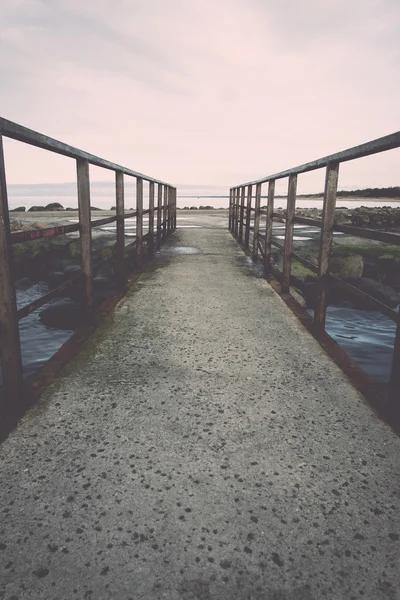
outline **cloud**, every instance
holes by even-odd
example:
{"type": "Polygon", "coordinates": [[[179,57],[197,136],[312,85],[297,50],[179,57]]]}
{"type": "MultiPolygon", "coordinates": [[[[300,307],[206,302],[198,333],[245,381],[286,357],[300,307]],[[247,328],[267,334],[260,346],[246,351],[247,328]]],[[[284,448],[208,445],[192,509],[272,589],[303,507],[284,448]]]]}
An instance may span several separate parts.
{"type": "MultiPolygon", "coordinates": [[[[202,0],[85,0],[2,0],[0,7],[0,71],[3,92],[0,98],[0,115],[101,156],[164,180],[198,186],[227,186],[279,171],[397,130],[400,81],[397,74],[400,55],[400,6],[397,0],[338,0],[332,4],[313,0],[217,0],[213,3],[202,0]]],[[[35,183],[74,180],[74,162],[9,142],[6,147],[8,181],[35,183]]],[[[341,186],[397,185],[399,153],[391,152],[382,157],[345,165],[341,171],[341,186]]],[[[321,182],[322,174],[303,177],[312,192],[321,182]]]]}

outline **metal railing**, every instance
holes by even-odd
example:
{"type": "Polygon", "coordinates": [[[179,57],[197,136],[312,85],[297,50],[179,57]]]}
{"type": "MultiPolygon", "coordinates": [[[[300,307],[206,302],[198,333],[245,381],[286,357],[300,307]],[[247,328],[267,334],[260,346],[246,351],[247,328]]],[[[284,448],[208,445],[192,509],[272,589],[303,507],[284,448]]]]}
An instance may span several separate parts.
{"type": "Polygon", "coordinates": [[[121,289],[125,288],[126,278],[125,253],[131,247],[136,246],[136,267],[141,268],[144,255],[143,243],[147,241],[147,253],[149,257],[153,256],[155,247],[159,248],[163,239],[176,228],[176,188],[167,183],[103,159],[26,128],[0,117],[0,326],[0,352],[4,390],[4,405],[0,407],[0,413],[4,414],[20,403],[23,389],[23,380],[19,321],[57,296],[80,278],[83,285],[84,308],[90,320],[93,310],[93,271],[102,261],[94,264],[92,258],[92,228],[116,222],[116,242],[113,254],[118,284],[121,289]],[[11,138],[76,160],[79,223],[49,228],[11,233],[3,145],[3,137],[11,138]],[[72,232],[79,232],[81,249],[81,272],[40,298],[18,310],[12,272],[12,245],[18,242],[26,242],[40,238],[50,238],[72,232]],[[98,220],[91,220],[89,164],[113,171],[115,175],[116,215],[98,220]],[[124,201],[124,175],[136,178],[136,211],[125,213],[124,201]],[[125,219],[136,217],[136,239],[125,247],[125,219]],[[149,182],[149,210],[143,210],[143,181],[149,182]],[[149,215],[148,233],[143,236],[143,217],[145,213],[149,215]],[[157,185],[157,206],[155,206],[155,185],[157,185]]]}
{"type": "Polygon", "coordinates": [[[400,234],[346,225],[335,224],[335,213],[339,168],[340,163],[400,147],[400,131],[392,134],[294,168],[230,188],[229,215],[229,229],[246,250],[250,250],[250,232],[254,233],[251,251],[253,260],[257,261],[262,256],[265,277],[272,272],[279,279],[282,294],[289,293],[291,278],[291,263],[292,257],[316,274],[318,290],[313,320],[313,329],[316,334],[325,331],[328,285],[332,284],[341,286],[350,294],[357,296],[382,313],[397,324],[393,358],[387,403],[387,408],[398,415],[400,408],[400,320],[398,312],[330,272],[330,264],[333,236],[335,231],[400,246],[400,234]],[[295,215],[297,182],[298,174],[326,167],[325,186],[321,220],[303,217],[295,215]],[[293,251],[293,233],[295,222],[321,228],[318,267],[293,251]],[[288,191],[286,212],[280,213],[274,212],[275,182],[288,177],[288,191]],[[274,239],[272,233],[274,218],[285,223],[285,237],[283,245],[274,239]],[[281,273],[271,263],[272,245],[283,251],[283,266],[281,273]],[[268,183],[268,201],[266,210],[261,210],[262,184],[268,183]],[[266,226],[263,235],[260,230],[261,214],[266,216],[266,226]],[[255,186],[255,207],[252,206],[253,190],[255,186]]]}

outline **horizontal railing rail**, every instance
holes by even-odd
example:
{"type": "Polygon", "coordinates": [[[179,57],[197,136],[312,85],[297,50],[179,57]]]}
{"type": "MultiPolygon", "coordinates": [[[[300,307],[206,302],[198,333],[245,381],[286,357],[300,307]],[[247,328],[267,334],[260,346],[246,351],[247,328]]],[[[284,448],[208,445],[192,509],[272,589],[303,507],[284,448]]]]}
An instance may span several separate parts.
{"type": "Polygon", "coordinates": [[[143,174],[109,161],[79,149],[20,125],[6,119],[0,117],[0,133],[6,137],[46,150],[71,158],[86,160],[90,164],[110,170],[120,172],[124,174],[150,182],[157,183],[169,186],[167,182],[162,181],[143,174]]]}
{"type": "Polygon", "coordinates": [[[144,257],[143,243],[147,243],[147,254],[150,259],[166,237],[176,229],[176,188],[170,184],[101,158],[0,117],[0,329],[0,353],[4,392],[0,406],[0,418],[9,411],[18,410],[23,394],[23,377],[20,339],[18,322],[63,293],[71,286],[79,283],[83,288],[84,309],[89,323],[92,319],[94,302],[93,285],[94,272],[104,263],[113,260],[119,291],[125,290],[127,276],[126,261],[126,251],[135,247],[136,268],[141,269],[144,257]],[[3,138],[10,138],[75,160],[77,169],[77,190],[79,223],[10,233],[10,223],[3,142],[3,138]],[[80,247],[80,271],[58,286],[39,298],[17,310],[12,261],[13,245],[43,239],[48,239],[79,231],[80,247]],[[116,215],[100,219],[92,219],[91,210],[89,164],[115,172],[116,215]],[[94,263],[92,255],[92,229],[104,226],[116,222],[116,243],[107,257],[94,263]],[[136,179],[136,209],[125,213],[124,189],[124,175],[136,179]],[[134,241],[125,246],[125,220],[129,218],[136,218],[136,233],[134,241]],[[149,182],[149,209],[143,209],[143,181],[149,182]],[[143,215],[148,215],[148,233],[143,234],[143,215]]]}
{"type": "Polygon", "coordinates": [[[375,154],[400,147],[400,131],[394,133],[377,139],[313,161],[304,164],[275,174],[266,176],[259,179],[235,186],[231,189],[236,189],[245,186],[268,182],[272,180],[277,180],[285,178],[291,175],[296,175],[326,167],[331,163],[337,162],[341,163],[375,154]]]}
{"type": "Polygon", "coordinates": [[[330,265],[334,232],[339,232],[400,247],[400,234],[376,229],[344,225],[335,223],[335,214],[339,169],[341,163],[400,147],[400,131],[392,134],[278,173],[232,187],[230,191],[229,212],[229,229],[247,251],[251,251],[253,260],[257,261],[260,255],[263,261],[265,277],[272,273],[279,279],[282,294],[289,294],[291,279],[291,262],[293,258],[317,275],[317,287],[318,291],[313,318],[313,330],[316,335],[325,331],[327,304],[328,286],[333,285],[341,287],[351,295],[356,296],[397,324],[396,334],[387,403],[387,409],[398,417],[400,412],[400,320],[399,313],[376,298],[339,277],[331,272],[330,265]],[[296,214],[297,180],[299,174],[315,170],[326,167],[325,186],[321,219],[308,218],[296,214]],[[318,262],[316,266],[293,250],[293,236],[295,223],[307,225],[321,229],[318,262]],[[286,211],[274,212],[275,186],[276,180],[289,178],[286,211]],[[279,243],[272,234],[274,219],[285,224],[284,243],[279,243]],[[278,272],[271,259],[272,245],[280,249],[283,255],[283,264],[282,271],[278,272]],[[268,182],[268,199],[266,208],[261,208],[262,186],[268,182]],[[262,234],[260,230],[261,216],[265,216],[265,230],[262,234]],[[252,244],[250,238],[251,231],[253,235],[252,244]]]}

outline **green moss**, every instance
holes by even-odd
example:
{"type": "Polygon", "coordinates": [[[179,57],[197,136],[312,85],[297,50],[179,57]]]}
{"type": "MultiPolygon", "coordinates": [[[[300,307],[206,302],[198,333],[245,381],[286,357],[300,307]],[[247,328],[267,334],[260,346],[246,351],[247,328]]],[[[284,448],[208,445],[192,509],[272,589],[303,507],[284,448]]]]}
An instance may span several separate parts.
{"type": "Polygon", "coordinates": [[[299,262],[295,260],[292,260],[291,265],[291,275],[300,279],[304,279],[308,276],[315,276],[315,273],[303,265],[299,262]]]}
{"type": "Polygon", "coordinates": [[[360,254],[362,256],[366,258],[378,258],[382,256],[388,257],[399,258],[400,260],[400,246],[389,245],[383,244],[385,245],[367,245],[363,246],[349,245],[341,245],[333,248],[332,256],[340,256],[352,253],[360,254]]]}

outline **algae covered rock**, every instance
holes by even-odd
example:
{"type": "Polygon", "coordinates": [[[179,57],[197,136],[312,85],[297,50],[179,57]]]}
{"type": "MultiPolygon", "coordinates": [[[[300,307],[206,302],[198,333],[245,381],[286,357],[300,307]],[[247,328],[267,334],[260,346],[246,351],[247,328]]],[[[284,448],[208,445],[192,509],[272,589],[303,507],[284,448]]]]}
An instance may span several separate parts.
{"type": "Polygon", "coordinates": [[[55,302],[40,312],[40,319],[44,325],[51,328],[68,330],[72,330],[76,329],[84,324],[85,314],[80,303],[67,298],[55,302]]]}
{"type": "Polygon", "coordinates": [[[381,302],[392,308],[397,307],[400,303],[400,295],[392,287],[372,279],[366,278],[358,278],[349,282],[360,290],[363,291],[381,302]]]}
{"type": "Polygon", "coordinates": [[[333,256],[331,260],[330,269],[333,273],[342,279],[356,279],[362,277],[364,266],[364,260],[362,256],[358,254],[350,252],[346,254],[333,256]]]}

